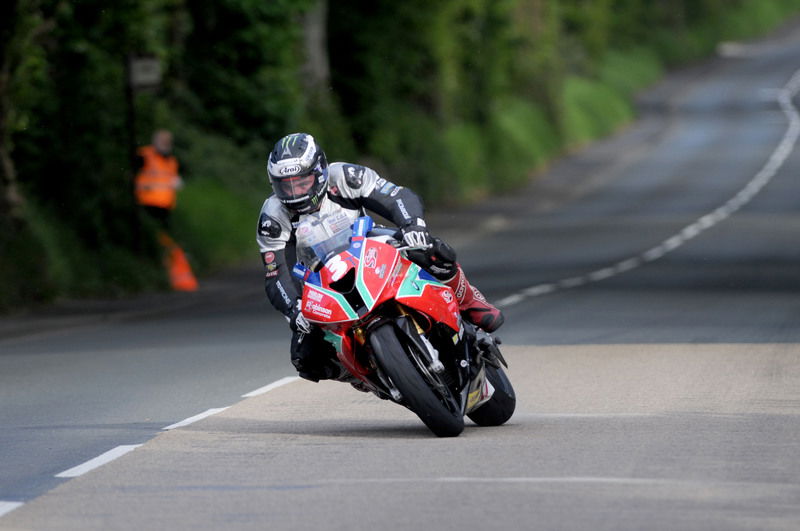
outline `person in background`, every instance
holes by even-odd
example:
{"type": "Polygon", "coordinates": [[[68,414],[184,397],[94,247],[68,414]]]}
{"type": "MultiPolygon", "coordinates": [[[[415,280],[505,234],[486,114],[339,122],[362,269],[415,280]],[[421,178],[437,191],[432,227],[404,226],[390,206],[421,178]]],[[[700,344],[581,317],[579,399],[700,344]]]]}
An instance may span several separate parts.
{"type": "Polygon", "coordinates": [[[181,291],[195,291],[198,287],[197,282],[184,252],[168,233],[171,215],[177,204],[177,192],[183,187],[183,182],[178,172],[179,166],[177,159],[172,153],[173,137],[171,131],[160,129],[154,132],[151,145],[143,146],[137,150],[137,174],[135,180],[135,191],[136,201],[159,226],[158,239],[165,251],[165,263],[173,290],[181,291]]]}
{"type": "Polygon", "coordinates": [[[137,153],[138,170],[135,182],[135,191],[137,201],[151,217],[157,221],[162,228],[166,230],[169,225],[170,215],[177,203],[177,192],[183,185],[182,180],[178,172],[179,166],[177,159],[172,153],[173,137],[170,131],[163,129],[159,129],[152,135],[152,144],[138,148],[137,153]]]}

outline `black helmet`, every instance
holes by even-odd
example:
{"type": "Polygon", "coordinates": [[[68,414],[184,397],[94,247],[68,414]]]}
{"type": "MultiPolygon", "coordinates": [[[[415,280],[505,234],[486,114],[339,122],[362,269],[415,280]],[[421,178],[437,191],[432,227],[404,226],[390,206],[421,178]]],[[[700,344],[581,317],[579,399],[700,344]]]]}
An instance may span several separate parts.
{"type": "Polygon", "coordinates": [[[288,208],[299,213],[308,213],[317,210],[327,190],[328,182],[328,164],[324,153],[310,134],[296,133],[284,137],[275,144],[268,161],[268,174],[275,196],[288,208]]]}

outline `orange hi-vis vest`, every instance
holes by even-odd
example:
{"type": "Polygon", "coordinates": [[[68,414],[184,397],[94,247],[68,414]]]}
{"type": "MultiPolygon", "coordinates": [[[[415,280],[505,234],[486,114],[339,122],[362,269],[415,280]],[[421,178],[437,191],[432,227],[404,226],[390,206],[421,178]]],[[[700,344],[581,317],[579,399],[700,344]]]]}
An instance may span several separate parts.
{"type": "Polygon", "coordinates": [[[136,177],[135,186],[136,197],[139,204],[173,210],[176,204],[177,195],[176,191],[180,183],[177,159],[171,155],[166,157],[157,152],[153,146],[148,145],[138,149],[138,153],[144,160],[143,166],[136,177]]]}

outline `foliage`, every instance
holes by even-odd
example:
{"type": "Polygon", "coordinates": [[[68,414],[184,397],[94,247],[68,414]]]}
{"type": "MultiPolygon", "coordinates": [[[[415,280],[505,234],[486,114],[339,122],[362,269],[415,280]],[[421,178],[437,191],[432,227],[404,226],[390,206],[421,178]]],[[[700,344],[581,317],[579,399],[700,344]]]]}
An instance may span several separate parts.
{"type": "Polygon", "coordinates": [[[188,184],[181,195],[181,208],[177,210],[174,230],[176,239],[188,250],[191,259],[200,272],[213,270],[226,265],[235,265],[254,255],[255,230],[258,210],[263,199],[256,195],[245,196],[237,194],[220,182],[208,179],[202,179],[188,184]]]}
{"type": "Polygon", "coordinates": [[[307,0],[271,0],[267,2],[256,0],[193,0],[185,4],[193,28],[186,39],[179,65],[183,80],[190,89],[185,100],[190,102],[194,120],[210,130],[220,132],[241,142],[248,142],[255,136],[268,140],[282,136],[286,130],[295,128],[302,113],[301,103],[302,91],[295,67],[303,61],[298,49],[293,43],[299,42],[301,31],[297,18],[312,3],[307,0]]]}
{"type": "Polygon", "coordinates": [[[131,143],[125,85],[127,56],[147,53],[160,59],[165,76],[159,89],[135,94],[135,142],[142,145],[157,126],[173,129],[186,187],[179,199],[174,231],[201,270],[210,270],[255,254],[252,242],[257,208],[267,193],[264,159],[272,143],[288,132],[307,129],[319,138],[332,160],[357,160],[372,165],[386,177],[413,187],[431,204],[469,201],[520,185],[556,155],[614,130],[634,116],[630,101],[637,91],[658,79],[664,68],[709,55],[720,41],[756,36],[800,11],[800,0],[408,0],[401,2],[385,0],[126,0],[10,0],[0,15],[0,308],[62,295],[118,294],[165,285],[153,227],[140,218],[132,199],[131,143]],[[328,33],[317,49],[311,36],[328,33]]]}

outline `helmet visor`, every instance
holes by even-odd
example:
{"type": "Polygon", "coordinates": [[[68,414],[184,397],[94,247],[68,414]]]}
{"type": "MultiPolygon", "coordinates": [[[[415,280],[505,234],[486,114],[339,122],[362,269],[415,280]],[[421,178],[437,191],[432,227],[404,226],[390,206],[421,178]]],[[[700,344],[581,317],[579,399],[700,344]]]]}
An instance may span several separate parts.
{"type": "Polygon", "coordinates": [[[313,172],[307,175],[283,178],[274,182],[275,192],[279,198],[288,199],[293,199],[303,197],[310,193],[317,177],[313,172]]]}

